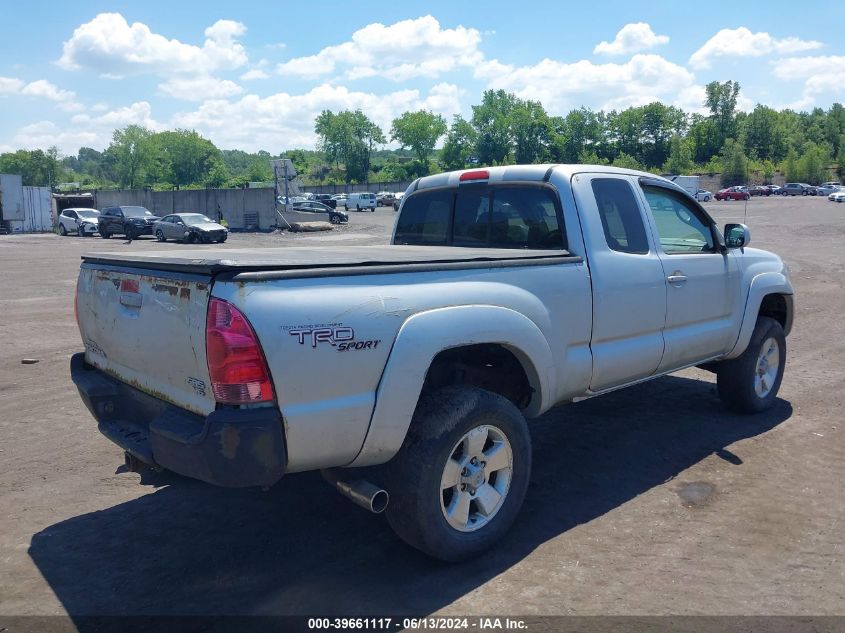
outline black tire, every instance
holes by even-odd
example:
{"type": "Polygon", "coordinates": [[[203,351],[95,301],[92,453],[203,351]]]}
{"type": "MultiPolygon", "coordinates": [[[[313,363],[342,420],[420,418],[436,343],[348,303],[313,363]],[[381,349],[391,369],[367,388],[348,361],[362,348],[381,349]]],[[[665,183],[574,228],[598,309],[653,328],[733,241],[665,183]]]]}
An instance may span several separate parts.
{"type": "Polygon", "coordinates": [[[127,240],[131,240],[135,239],[134,230],[133,226],[131,225],[125,225],[124,228],[124,234],[127,240]]]}
{"type": "Polygon", "coordinates": [[[221,244],[225,242],[227,238],[226,236],[222,237],[218,240],[218,243],[222,243],[221,244]]]}
{"type": "Polygon", "coordinates": [[[744,200],[747,201],[750,199],[750,195],[748,194],[747,193],[744,197],[744,200]]]}
{"type": "Polygon", "coordinates": [[[361,210],[359,205],[356,205],[356,211],[358,212],[362,211],[361,210]]]}
{"type": "Polygon", "coordinates": [[[156,230],[155,236],[158,242],[165,242],[166,238],[164,237],[163,232],[159,229],[160,230],[156,230]]]}
{"type": "Polygon", "coordinates": [[[779,322],[771,318],[762,316],[758,318],[747,349],[737,358],[719,363],[717,370],[717,387],[720,398],[729,409],[741,413],[759,413],[771,407],[775,400],[782,381],[786,358],[786,342],[783,328],[779,322]],[[767,394],[762,398],[755,390],[755,378],[763,346],[770,339],[774,340],[778,347],[778,369],[773,383],[767,394]]]}
{"type": "Polygon", "coordinates": [[[106,230],[100,229],[99,233],[100,233],[101,238],[105,239],[109,239],[112,235],[106,230]]]}
{"type": "Polygon", "coordinates": [[[61,222],[59,225],[59,234],[62,236],[67,236],[68,233],[65,227],[61,222]]]}
{"type": "Polygon", "coordinates": [[[482,553],[503,537],[515,520],[523,503],[531,472],[531,441],[524,417],[512,403],[502,396],[479,388],[463,387],[448,387],[422,397],[417,406],[408,434],[400,451],[384,468],[386,483],[391,499],[386,512],[389,523],[398,536],[410,545],[437,559],[453,562],[469,559],[482,553]],[[511,479],[503,500],[485,525],[472,531],[462,531],[449,524],[441,506],[445,494],[440,485],[446,463],[453,455],[453,449],[465,434],[481,425],[489,425],[499,430],[509,442],[512,454],[511,479]]]}
{"type": "Polygon", "coordinates": [[[340,224],[340,217],[336,215],[332,214],[331,216],[330,214],[330,222],[333,224],[340,224]]]}

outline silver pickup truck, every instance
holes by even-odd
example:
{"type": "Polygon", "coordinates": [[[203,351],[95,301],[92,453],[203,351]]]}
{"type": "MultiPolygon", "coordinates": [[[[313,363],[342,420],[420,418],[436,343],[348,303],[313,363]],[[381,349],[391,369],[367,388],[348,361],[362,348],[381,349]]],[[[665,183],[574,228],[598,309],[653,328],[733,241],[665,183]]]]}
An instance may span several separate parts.
{"type": "Polygon", "coordinates": [[[523,502],[531,468],[531,445],[526,421],[559,404],[600,394],[698,364],[716,372],[719,395],[729,409],[753,414],[771,406],[781,383],[793,313],[793,290],[786,265],[776,255],[749,247],[750,233],[742,224],[728,224],[723,233],[696,200],[667,180],[645,173],[599,166],[546,165],[501,167],[440,174],[416,180],[405,193],[390,246],[181,251],[85,255],[78,280],[75,308],[85,351],[71,358],[72,378],[103,434],[123,449],[130,467],[164,468],[222,486],[272,486],[286,473],[319,469],[341,492],[373,511],[385,510],[391,527],[409,544],[443,560],[463,560],[488,548],[509,529],[523,502]]]}

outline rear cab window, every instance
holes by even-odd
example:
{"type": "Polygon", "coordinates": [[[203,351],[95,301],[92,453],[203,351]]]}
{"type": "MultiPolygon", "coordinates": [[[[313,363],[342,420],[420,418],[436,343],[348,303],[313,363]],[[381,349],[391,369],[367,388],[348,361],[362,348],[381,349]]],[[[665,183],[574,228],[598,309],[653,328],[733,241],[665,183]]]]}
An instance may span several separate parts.
{"type": "Polygon", "coordinates": [[[563,250],[567,248],[558,196],[551,187],[533,184],[481,185],[472,184],[458,187],[419,191],[406,196],[397,222],[394,239],[394,244],[430,244],[472,247],[563,250]]]}

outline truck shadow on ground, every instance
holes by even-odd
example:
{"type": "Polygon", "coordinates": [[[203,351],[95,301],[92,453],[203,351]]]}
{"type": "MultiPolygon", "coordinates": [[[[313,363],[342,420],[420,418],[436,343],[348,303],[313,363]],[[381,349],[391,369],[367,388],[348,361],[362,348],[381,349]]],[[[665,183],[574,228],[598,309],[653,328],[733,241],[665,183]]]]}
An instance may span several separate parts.
{"type": "Polygon", "coordinates": [[[768,431],[791,417],[792,405],[780,399],[770,411],[753,417],[729,414],[719,402],[712,382],[672,376],[552,411],[532,423],[535,468],[522,516],[495,552],[463,565],[440,564],[403,545],[380,516],[369,514],[338,495],[315,473],[288,476],[270,491],[224,490],[175,476],[165,475],[165,485],[139,499],[57,523],[32,536],[30,555],[70,615],[202,614],[321,615],[425,615],[445,606],[524,559],[539,545],[610,511],[715,453],[736,468],[743,462],[725,448],[733,443],[768,431]]]}

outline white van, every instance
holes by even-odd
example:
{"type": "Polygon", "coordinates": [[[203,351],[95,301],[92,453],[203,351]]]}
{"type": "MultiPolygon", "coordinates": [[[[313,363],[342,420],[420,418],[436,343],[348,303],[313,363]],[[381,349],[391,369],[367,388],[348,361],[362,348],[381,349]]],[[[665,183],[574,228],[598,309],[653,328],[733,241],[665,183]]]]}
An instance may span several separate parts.
{"type": "Polygon", "coordinates": [[[354,209],[357,211],[367,210],[368,209],[373,212],[375,211],[377,204],[375,193],[350,193],[345,202],[345,206],[347,210],[354,209]]]}

